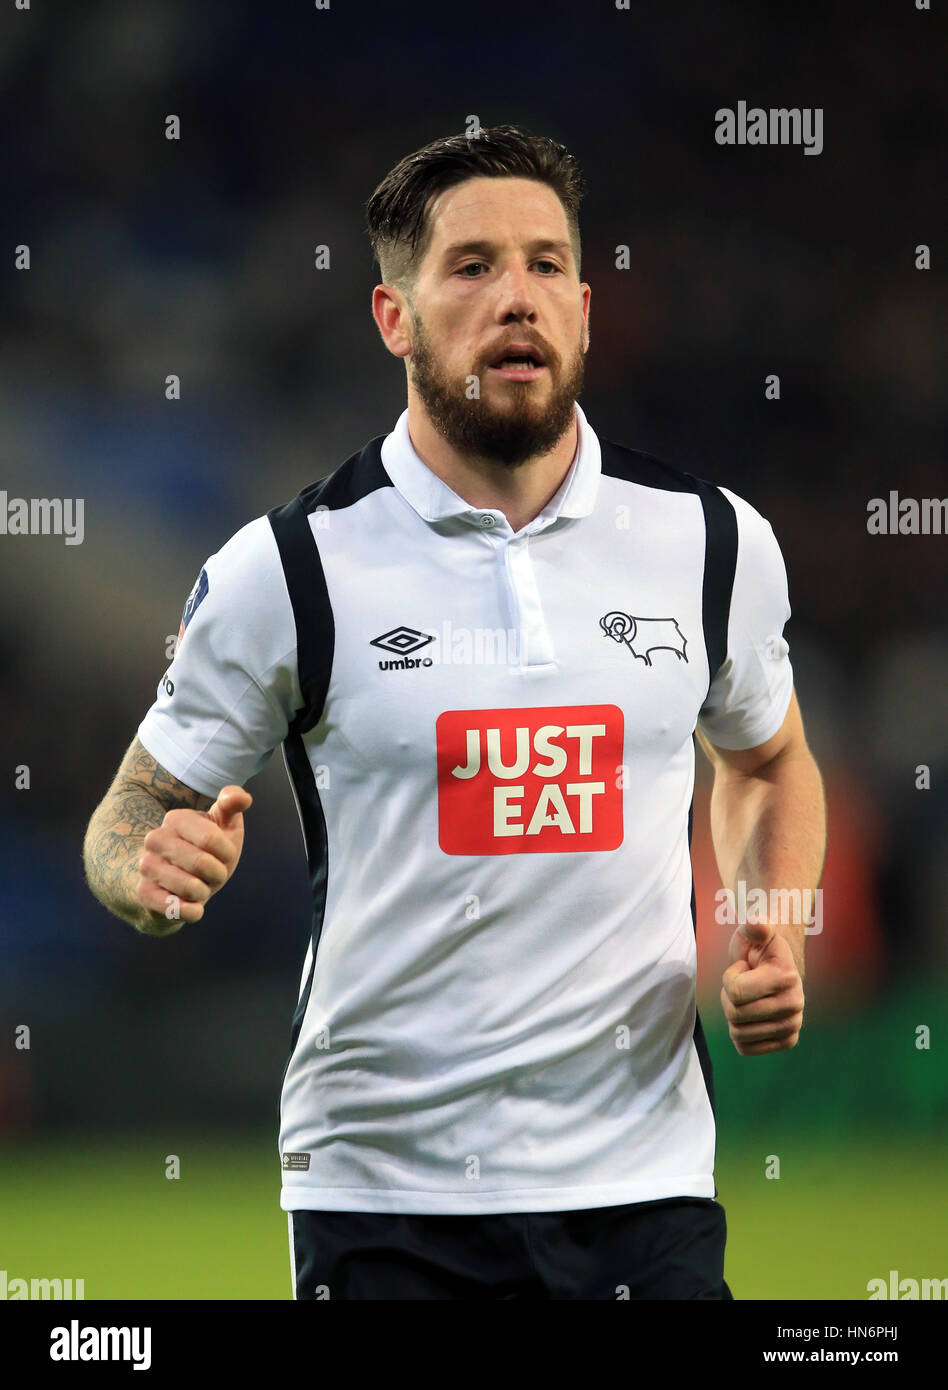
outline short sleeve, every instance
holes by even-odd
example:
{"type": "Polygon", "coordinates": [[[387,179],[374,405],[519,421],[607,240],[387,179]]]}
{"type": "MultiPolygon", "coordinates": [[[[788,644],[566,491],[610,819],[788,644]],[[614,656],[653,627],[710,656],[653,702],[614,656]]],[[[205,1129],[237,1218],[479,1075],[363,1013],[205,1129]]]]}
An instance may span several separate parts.
{"type": "Polygon", "coordinates": [[[251,521],[206,561],[185,602],[173,658],[157,689],[156,698],[139,726],[138,736],[145,749],[176,778],[203,795],[216,797],[224,784],[242,785],[264,768],[272,751],[285,738],[291,720],[302,702],[298,682],[295,622],[276,542],[267,516],[251,521]]]}
{"type": "Polygon", "coordinates": [[[720,489],[734,505],[738,528],[738,548],[728,628],[727,655],[712,683],[698,719],[698,728],[712,744],[725,749],[747,749],[764,743],[779,730],[786,715],[793,691],[793,676],[788,644],[782,633],[791,613],[784,561],[771,525],[746,501],[724,488],[720,489]]]}

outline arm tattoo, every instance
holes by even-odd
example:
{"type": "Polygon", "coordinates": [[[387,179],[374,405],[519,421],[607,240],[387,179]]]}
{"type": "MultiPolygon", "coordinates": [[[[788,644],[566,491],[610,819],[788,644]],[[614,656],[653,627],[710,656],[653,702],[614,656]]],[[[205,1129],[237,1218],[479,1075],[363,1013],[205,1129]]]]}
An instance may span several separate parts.
{"type": "Polygon", "coordinates": [[[135,896],[134,889],[138,879],[137,864],[142,851],[142,842],[148,831],[161,825],[167,810],[187,808],[205,811],[213,804],[214,798],[198,793],[175,778],[146,751],[136,736],[128,750],[110,789],[92,817],[87,830],[83,850],[87,881],[92,892],[102,904],[127,921],[140,920],[145,910],[135,896]]]}
{"type": "Polygon", "coordinates": [[[207,810],[214,803],[214,798],[198,793],[174,777],[147,752],[136,736],[124,760],[119,775],[124,782],[133,784],[141,789],[146,795],[160,804],[164,812],[173,809],[184,808],[207,810]]]}

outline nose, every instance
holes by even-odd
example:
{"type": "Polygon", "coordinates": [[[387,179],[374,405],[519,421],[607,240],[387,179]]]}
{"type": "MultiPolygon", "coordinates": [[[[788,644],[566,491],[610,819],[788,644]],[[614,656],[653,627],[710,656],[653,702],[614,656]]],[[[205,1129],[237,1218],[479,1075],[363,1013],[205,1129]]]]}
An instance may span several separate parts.
{"type": "Polygon", "coordinates": [[[521,262],[510,262],[498,277],[498,292],[496,308],[498,322],[507,323],[514,321],[530,321],[535,318],[536,310],[533,285],[526,264],[521,262]]]}

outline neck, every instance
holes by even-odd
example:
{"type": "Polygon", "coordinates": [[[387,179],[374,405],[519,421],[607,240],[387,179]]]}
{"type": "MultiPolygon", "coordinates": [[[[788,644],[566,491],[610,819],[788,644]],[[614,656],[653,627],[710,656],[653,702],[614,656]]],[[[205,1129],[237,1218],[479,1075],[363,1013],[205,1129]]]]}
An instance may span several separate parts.
{"type": "Polygon", "coordinates": [[[578,418],[574,415],[573,423],[551,450],[512,467],[490,459],[460,453],[449,443],[432,422],[419,398],[409,391],[408,420],[410,439],[417,455],[431,471],[474,508],[501,510],[514,531],[520,530],[539,514],[561,486],[573,462],[579,442],[578,418]]]}

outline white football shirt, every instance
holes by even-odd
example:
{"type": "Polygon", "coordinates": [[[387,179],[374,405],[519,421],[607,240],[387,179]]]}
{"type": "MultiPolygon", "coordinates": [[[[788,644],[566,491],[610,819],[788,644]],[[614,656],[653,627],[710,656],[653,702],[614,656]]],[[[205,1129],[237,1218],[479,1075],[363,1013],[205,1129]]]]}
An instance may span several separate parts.
{"type": "Polygon", "coordinates": [[[792,672],[782,632],[790,613],[784,564],[770,524],[741,497],[596,436],[578,405],[579,447],[563,485],[537,518],[514,534],[501,511],[471,507],[428,469],[412,448],[406,409],[394,427],[286,505],[248,523],[208,560],[186,603],[177,652],[138,731],[143,746],[180,781],[209,796],[255,775],[281,743],[305,838],[314,913],[281,1095],[282,1207],[424,1213],[519,1212],[586,1208],[686,1195],[715,1196],[712,1072],[695,1000],[696,952],[690,842],[695,727],[724,749],[757,746],[779,730],[792,696],[792,672]]]}

